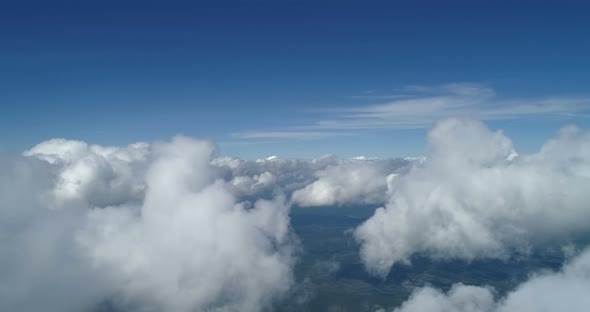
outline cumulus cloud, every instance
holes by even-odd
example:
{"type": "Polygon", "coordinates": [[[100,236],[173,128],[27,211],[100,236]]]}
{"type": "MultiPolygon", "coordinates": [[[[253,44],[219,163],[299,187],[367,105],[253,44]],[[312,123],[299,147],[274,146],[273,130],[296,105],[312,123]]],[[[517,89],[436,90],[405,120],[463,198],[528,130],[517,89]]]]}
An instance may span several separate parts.
{"type": "Polygon", "coordinates": [[[356,157],[352,159],[341,159],[329,154],[316,159],[283,159],[273,156],[253,161],[249,161],[226,157],[213,159],[212,164],[220,170],[220,175],[230,182],[233,192],[239,197],[267,197],[276,194],[284,194],[291,197],[291,202],[301,207],[365,204],[383,204],[387,198],[387,193],[392,186],[391,182],[398,173],[406,171],[413,164],[421,162],[422,158],[389,158],[385,159],[361,157],[356,157]]]}
{"type": "Polygon", "coordinates": [[[227,157],[221,157],[214,159],[211,163],[217,170],[217,175],[228,181],[234,194],[241,198],[246,198],[261,197],[266,198],[278,194],[283,194],[288,197],[296,190],[304,187],[314,181],[316,172],[328,166],[339,162],[337,157],[330,155],[326,155],[319,158],[310,160],[304,159],[284,159],[274,156],[258,159],[254,161],[227,157]]]}
{"type": "Polygon", "coordinates": [[[107,300],[118,307],[133,311],[259,311],[271,305],[275,299],[285,294],[291,285],[293,260],[288,212],[289,208],[284,198],[257,201],[250,208],[238,202],[229,184],[218,178],[216,169],[210,165],[213,147],[211,143],[178,136],[168,143],[138,144],[123,148],[106,148],[73,141],[53,140],[41,144],[26,152],[24,156],[12,156],[1,163],[7,169],[0,171],[0,193],[0,250],[0,311],[77,311],[90,310],[107,300]]]}
{"type": "Polygon", "coordinates": [[[237,176],[232,178],[230,182],[233,187],[235,192],[243,196],[250,196],[261,193],[271,191],[274,186],[275,186],[276,178],[272,173],[266,171],[258,175],[251,176],[237,176]]]}
{"type": "MultiPolygon", "coordinates": [[[[361,157],[350,159],[340,159],[330,154],[314,159],[284,159],[274,156],[251,161],[228,157],[219,157],[211,160],[211,175],[226,181],[229,188],[236,197],[243,200],[269,199],[281,195],[292,198],[295,204],[306,207],[315,206],[363,204],[384,204],[395,173],[406,168],[417,159],[384,159],[361,157]]],[[[25,152],[25,156],[41,159],[53,165],[56,172],[56,181],[52,189],[45,194],[47,202],[58,208],[70,205],[76,206],[99,207],[115,206],[130,202],[141,203],[145,195],[147,167],[153,159],[153,145],[146,143],[138,143],[123,147],[106,147],[88,144],[84,142],[60,139],[53,139],[41,143],[25,152]]]]}
{"type": "MultiPolygon", "coordinates": [[[[293,244],[289,223],[289,204],[313,206],[387,203],[354,232],[361,245],[361,258],[372,273],[385,275],[395,262],[407,262],[416,252],[443,259],[506,258],[514,252],[526,253],[532,248],[548,242],[566,243],[571,235],[586,231],[590,225],[590,192],[590,134],[568,126],[533,155],[518,155],[508,137],[475,121],[452,119],[438,123],[429,133],[430,152],[427,159],[342,159],[329,155],[310,160],[295,160],[272,157],[251,161],[225,157],[212,159],[214,149],[211,143],[178,136],[168,143],[138,143],[123,147],[107,147],[60,139],[48,140],[19,155],[0,155],[0,311],[87,311],[106,301],[116,307],[133,311],[259,311],[271,306],[276,299],[289,294],[293,281],[293,244]]],[[[500,301],[494,300],[493,289],[458,284],[447,293],[431,288],[420,289],[400,310],[431,305],[452,311],[475,310],[482,306],[500,312],[500,307],[517,307],[527,310],[517,298],[536,294],[531,285],[550,285],[575,274],[588,277],[586,260],[575,260],[560,273],[535,277],[500,301]]],[[[584,289],[572,284],[572,294],[584,289]]]]}
{"type": "Polygon", "coordinates": [[[292,196],[292,202],[302,207],[362,204],[382,204],[385,202],[393,180],[397,174],[394,172],[408,167],[409,161],[401,159],[393,159],[385,160],[373,159],[375,160],[357,157],[357,158],[337,163],[317,172],[317,180],[301,189],[295,191],[292,196]]]}
{"type": "Polygon", "coordinates": [[[140,202],[143,197],[145,184],[143,175],[145,171],[150,153],[150,145],[146,143],[133,144],[123,148],[113,147],[104,147],[96,145],[90,145],[84,142],[60,139],[53,139],[41,143],[24,153],[24,155],[42,159],[54,165],[59,172],[53,190],[47,194],[47,200],[59,208],[65,205],[83,205],[93,207],[104,207],[112,205],[118,205],[132,201],[140,202]]]}
{"type": "Polygon", "coordinates": [[[547,311],[586,311],[590,305],[590,249],[589,249],[564,266],[559,272],[543,273],[535,275],[502,298],[494,300],[494,290],[489,287],[483,287],[455,284],[447,293],[431,287],[426,287],[415,290],[411,297],[398,308],[392,311],[397,312],[509,312],[532,311],[540,312],[547,311]]]}
{"type": "Polygon", "coordinates": [[[416,290],[408,301],[404,302],[400,308],[396,308],[393,312],[435,312],[439,311],[452,312],[490,312],[493,310],[494,302],[493,292],[490,288],[471,286],[460,284],[455,284],[446,294],[437,289],[427,287],[416,290]]]}
{"type": "Polygon", "coordinates": [[[361,244],[361,256],[367,268],[376,275],[386,275],[395,262],[408,262],[413,254],[420,253],[443,259],[505,258],[514,252],[525,253],[542,243],[567,241],[570,235],[586,231],[590,225],[590,211],[587,204],[590,200],[590,134],[573,127],[566,127],[555,138],[548,141],[536,154],[518,156],[509,138],[500,131],[492,131],[480,122],[462,119],[448,119],[437,124],[428,134],[429,154],[423,165],[415,167],[407,174],[399,176],[391,181],[393,190],[386,207],[377,209],[372,217],[356,229],[355,236],[361,244]]]}

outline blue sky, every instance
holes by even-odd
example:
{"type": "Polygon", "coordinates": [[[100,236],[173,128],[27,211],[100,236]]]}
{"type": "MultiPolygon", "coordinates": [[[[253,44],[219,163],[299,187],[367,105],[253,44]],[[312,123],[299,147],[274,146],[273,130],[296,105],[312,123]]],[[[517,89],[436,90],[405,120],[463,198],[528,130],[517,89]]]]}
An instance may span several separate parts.
{"type": "Polygon", "coordinates": [[[277,155],[284,157],[313,157],[328,153],[340,155],[397,156],[425,154],[425,132],[436,119],[457,115],[484,119],[493,129],[504,129],[520,150],[533,151],[563,125],[573,123],[588,129],[590,109],[589,74],[590,70],[590,6],[581,1],[399,1],[206,1],[184,2],[158,1],[24,1],[0,6],[0,106],[0,147],[20,151],[48,138],[61,137],[108,145],[167,139],[177,133],[216,140],[221,154],[249,158],[277,155]]]}

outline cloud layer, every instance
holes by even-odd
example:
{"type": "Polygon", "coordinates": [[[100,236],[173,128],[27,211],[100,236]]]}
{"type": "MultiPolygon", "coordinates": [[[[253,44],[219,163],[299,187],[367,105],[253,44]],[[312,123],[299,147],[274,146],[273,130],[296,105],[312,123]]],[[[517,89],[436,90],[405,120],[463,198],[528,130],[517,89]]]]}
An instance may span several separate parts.
{"type": "MultiPolygon", "coordinates": [[[[564,128],[535,154],[519,155],[502,131],[492,131],[476,120],[449,119],[439,122],[428,134],[429,148],[428,158],[404,159],[339,158],[329,155],[310,160],[281,159],[274,156],[254,161],[225,157],[214,158],[213,143],[177,136],[169,142],[138,143],[123,147],[107,147],[60,139],[47,140],[20,155],[0,154],[0,311],[84,311],[105,304],[132,311],[259,311],[272,307],[273,303],[289,293],[293,283],[294,241],[288,213],[291,205],[306,207],[327,206],[386,205],[353,232],[361,246],[360,255],[370,273],[385,276],[396,262],[408,263],[413,255],[420,254],[439,259],[505,258],[553,243],[563,246],[575,235],[590,229],[590,134],[572,126],[564,128]]],[[[418,289],[398,311],[512,311],[538,308],[525,305],[530,296],[544,296],[556,284],[570,292],[563,295],[574,308],[586,303],[581,294],[588,291],[589,250],[556,273],[538,275],[499,301],[491,288],[457,284],[447,293],[428,287],[418,289]]],[[[536,300],[546,307],[554,303],[536,300]]]]}
{"type": "Polygon", "coordinates": [[[524,253],[541,243],[560,242],[566,241],[570,235],[586,231],[590,226],[590,192],[590,134],[573,127],[566,127],[555,138],[548,141],[537,154],[520,156],[515,152],[511,142],[501,131],[492,132],[480,122],[461,119],[448,119],[437,124],[428,135],[430,151],[425,163],[412,169],[409,173],[394,180],[391,196],[385,207],[377,209],[374,216],[356,229],[355,236],[361,244],[361,257],[369,270],[378,275],[386,275],[395,262],[408,262],[413,254],[420,253],[436,258],[472,259],[477,258],[506,258],[514,252],[524,253]]]}

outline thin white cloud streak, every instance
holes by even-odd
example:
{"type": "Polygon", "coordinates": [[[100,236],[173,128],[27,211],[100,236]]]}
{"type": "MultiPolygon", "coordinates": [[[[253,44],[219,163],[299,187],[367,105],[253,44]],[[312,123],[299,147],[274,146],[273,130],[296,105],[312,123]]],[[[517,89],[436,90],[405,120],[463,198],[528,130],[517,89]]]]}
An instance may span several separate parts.
{"type": "Polygon", "coordinates": [[[399,177],[393,181],[391,197],[385,207],[377,209],[372,217],[356,229],[355,236],[361,244],[361,256],[370,273],[385,276],[394,263],[409,262],[412,255],[418,253],[441,259],[505,258],[516,252],[525,254],[532,248],[550,242],[567,242],[571,235],[581,233],[590,229],[590,192],[590,134],[572,126],[564,128],[557,137],[548,141],[537,154],[519,156],[514,150],[511,141],[501,131],[493,132],[480,122],[461,119],[449,119],[438,123],[428,134],[430,152],[423,166],[415,167],[407,174],[399,177]]]}
{"type": "Polygon", "coordinates": [[[323,131],[246,131],[248,132],[233,133],[232,136],[238,139],[288,139],[311,140],[322,139],[337,136],[342,136],[351,135],[348,133],[337,132],[323,131]]]}
{"type": "MultiPolygon", "coordinates": [[[[343,132],[350,134],[366,131],[389,129],[414,129],[431,127],[438,120],[453,117],[460,117],[477,119],[485,121],[533,118],[569,118],[573,116],[587,116],[590,111],[590,97],[580,96],[552,96],[536,98],[504,98],[497,95],[495,90],[480,84],[457,83],[437,86],[411,86],[400,89],[400,96],[394,94],[383,97],[394,99],[388,103],[350,107],[343,107],[311,111],[310,122],[279,131],[259,131],[245,132],[235,136],[245,139],[254,139],[278,136],[285,139],[298,138],[320,139],[343,132]]],[[[378,95],[372,94],[364,96],[367,100],[378,99],[378,95]]]]}
{"type": "Polygon", "coordinates": [[[374,129],[391,128],[395,129],[428,127],[438,120],[453,117],[466,117],[484,120],[518,119],[544,116],[545,117],[562,117],[590,110],[590,98],[584,97],[555,97],[510,99],[498,98],[494,90],[484,86],[475,84],[451,84],[435,87],[412,88],[419,92],[413,96],[383,104],[341,109],[336,114],[335,119],[321,120],[307,127],[309,129],[374,129]]]}

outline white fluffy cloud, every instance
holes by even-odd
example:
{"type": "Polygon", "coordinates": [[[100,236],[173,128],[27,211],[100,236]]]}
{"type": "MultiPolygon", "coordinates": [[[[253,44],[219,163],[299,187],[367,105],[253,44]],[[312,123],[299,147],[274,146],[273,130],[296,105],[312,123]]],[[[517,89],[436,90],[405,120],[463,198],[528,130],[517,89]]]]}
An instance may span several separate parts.
{"type": "Polygon", "coordinates": [[[132,201],[140,202],[143,197],[145,184],[144,177],[150,152],[150,145],[145,143],[133,144],[123,148],[90,145],[84,142],[59,139],[53,139],[41,143],[24,153],[24,155],[42,159],[54,165],[59,170],[53,190],[49,194],[47,200],[59,207],[66,205],[82,205],[94,207],[104,207],[112,205],[118,205],[132,201]]]}
{"type": "MultiPolygon", "coordinates": [[[[272,198],[278,195],[292,196],[293,203],[304,207],[317,206],[363,204],[384,204],[387,198],[387,193],[392,186],[391,182],[396,173],[421,159],[372,159],[361,157],[350,159],[340,159],[332,155],[326,155],[316,159],[282,159],[275,156],[250,161],[227,157],[214,158],[211,162],[212,170],[210,174],[225,180],[233,194],[240,199],[272,198]]],[[[24,153],[24,155],[44,160],[54,165],[57,171],[56,182],[52,190],[46,194],[48,202],[53,204],[57,208],[69,205],[96,207],[104,207],[133,202],[138,203],[142,201],[145,194],[146,183],[145,174],[153,156],[151,144],[138,143],[123,147],[106,147],[88,144],[84,142],[59,139],[53,139],[41,143],[24,153]]]]}
{"type": "Polygon", "coordinates": [[[516,153],[509,138],[499,131],[493,132],[480,122],[468,120],[450,119],[438,123],[428,134],[430,152],[423,166],[413,168],[408,174],[397,177],[392,182],[393,191],[386,207],[377,209],[374,216],[356,229],[355,236],[361,244],[361,256],[369,271],[379,275],[386,275],[394,263],[409,261],[410,256],[416,253],[423,253],[435,258],[456,258],[469,260],[476,258],[503,258],[516,251],[523,253],[543,242],[567,240],[569,235],[587,231],[590,226],[590,191],[590,134],[573,127],[565,127],[557,137],[547,142],[537,154],[520,156],[516,153]]]}
{"type": "Polygon", "coordinates": [[[48,203],[45,194],[54,188],[56,168],[49,163],[28,157],[0,155],[0,311],[83,311],[100,302],[106,293],[106,288],[99,275],[93,272],[78,248],[74,237],[85,214],[85,208],[67,207],[53,210],[54,205],[48,203]]]}
{"type": "Polygon", "coordinates": [[[315,173],[331,164],[336,164],[339,160],[330,154],[316,159],[309,160],[301,159],[283,159],[273,156],[253,161],[239,159],[228,157],[223,157],[217,158],[212,161],[212,165],[217,169],[217,174],[229,182],[235,195],[239,197],[268,197],[274,194],[282,194],[289,195],[296,190],[302,188],[311,183],[315,180],[315,173]]]}
{"type": "Polygon", "coordinates": [[[266,196],[274,194],[280,194],[291,195],[291,202],[302,207],[365,204],[383,204],[387,198],[392,179],[397,173],[408,169],[410,165],[422,161],[421,158],[414,159],[406,158],[373,159],[362,157],[358,157],[351,159],[340,159],[331,155],[326,155],[319,158],[310,160],[300,159],[282,159],[274,156],[254,161],[247,161],[226,157],[216,159],[211,163],[220,170],[220,175],[229,181],[235,194],[239,197],[256,196],[266,196]]]}
{"type": "Polygon", "coordinates": [[[292,282],[293,255],[289,231],[288,207],[282,197],[271,201],[258,201],[248,208],[236,200],[229,184],[216,178],[217,172],[211,165],[212,143],[177,136],[170,143],[140,144],[122,148],[105,148],[72,141],[56,140],[45,142],[26,152],[24,157],[10,157],[1,163],[7,167],[0,172],[0,274],[0,311],[88,311],[106,299],[127,310],[172,311],[260,311],[287,292],[292,282]]]}
{"type": "Polygon", "coordinates": [[[391,182],[396,175],[394,171],[404,168],[408,165],[408,161],[400,159],[396,160],[368,160],[360,158],[349,160],[341,161],[336,164],[331,165],[316,173],[317,180],[303,188],[294,192],[292,196],[292,202],[303,207],[360,204],[383,204],[386,200],[389,189],[392,185],[391,182]]]}
{"type": "Polygon", "coordinates": [[[529,311],[542,312],[565,311],[587,311],[590,305],[590,249],[589,249],[562,268],[560,272],[544,273],[535,275],[504,297],[494,301],[494,289],[487,287],[481,287],[456,284],[446,293],[430,287],[421,288],[414,291],[410,298],[393,312],[512,312],[529,311]]]}
{"type": "Polygon", "coordinates": [[[401,307],[394,310],[394,312],[487,312],[492,312],[495,304],[493,295],[493,291],[489,288],[465,285],[461,284],[455,284],[446,294],[439,290],[429,287],[422,288],[415,290],[409,300],[403,303],[401,307]]]}
{"type": "MultiPolygon", "coordinates": [[[[366,204],[387,204],[354,232],[361,245],[361,256],[371,273],[386,275],[394,263],[407,261],[418,252],[436,258],[502,258],[550,242],[566,243],[570,236],[590,229],[590,134],[568,126],[533,155],[518,155],[507,137],[475,121],[451,119],[439,123],[429,134],[430,152],[427,159],[339,159],[331,155],[312,160],[288,160],[275,157],[251,161],[228,158],[211,159],[213,144],[178,136],[168,143],[139,143],[124,147],[105,147],[58,139],[46,141],[17,156],[0,155],[0,311],[87,311],[106,301],[130,311],[260,311],[288,292],[293,282],[293,246],[289,226],[289,202],[302,206],[366,204]]],[[[579,304],[588,288],[589,251],[559,272],[533,278],[500,301],[495,301],[491,288],[457,285],[448,293],[427,287],[417,291],[399,312],[442,307],[444,311],[496,311],[535,310],[523,299],[562,281],[561,287],[572,291],[567,303],[579,304]]]]}
{"type": "Polygon", "coordinates": [[[272,191],[275,186],[277,178],[271,173],[267,171],[253,176],[239,176],[233,177],[230,181],[231,186],[232,186],[235,193],[242,196],[251,196],[259,194],[266,192],[272,191]]]}

